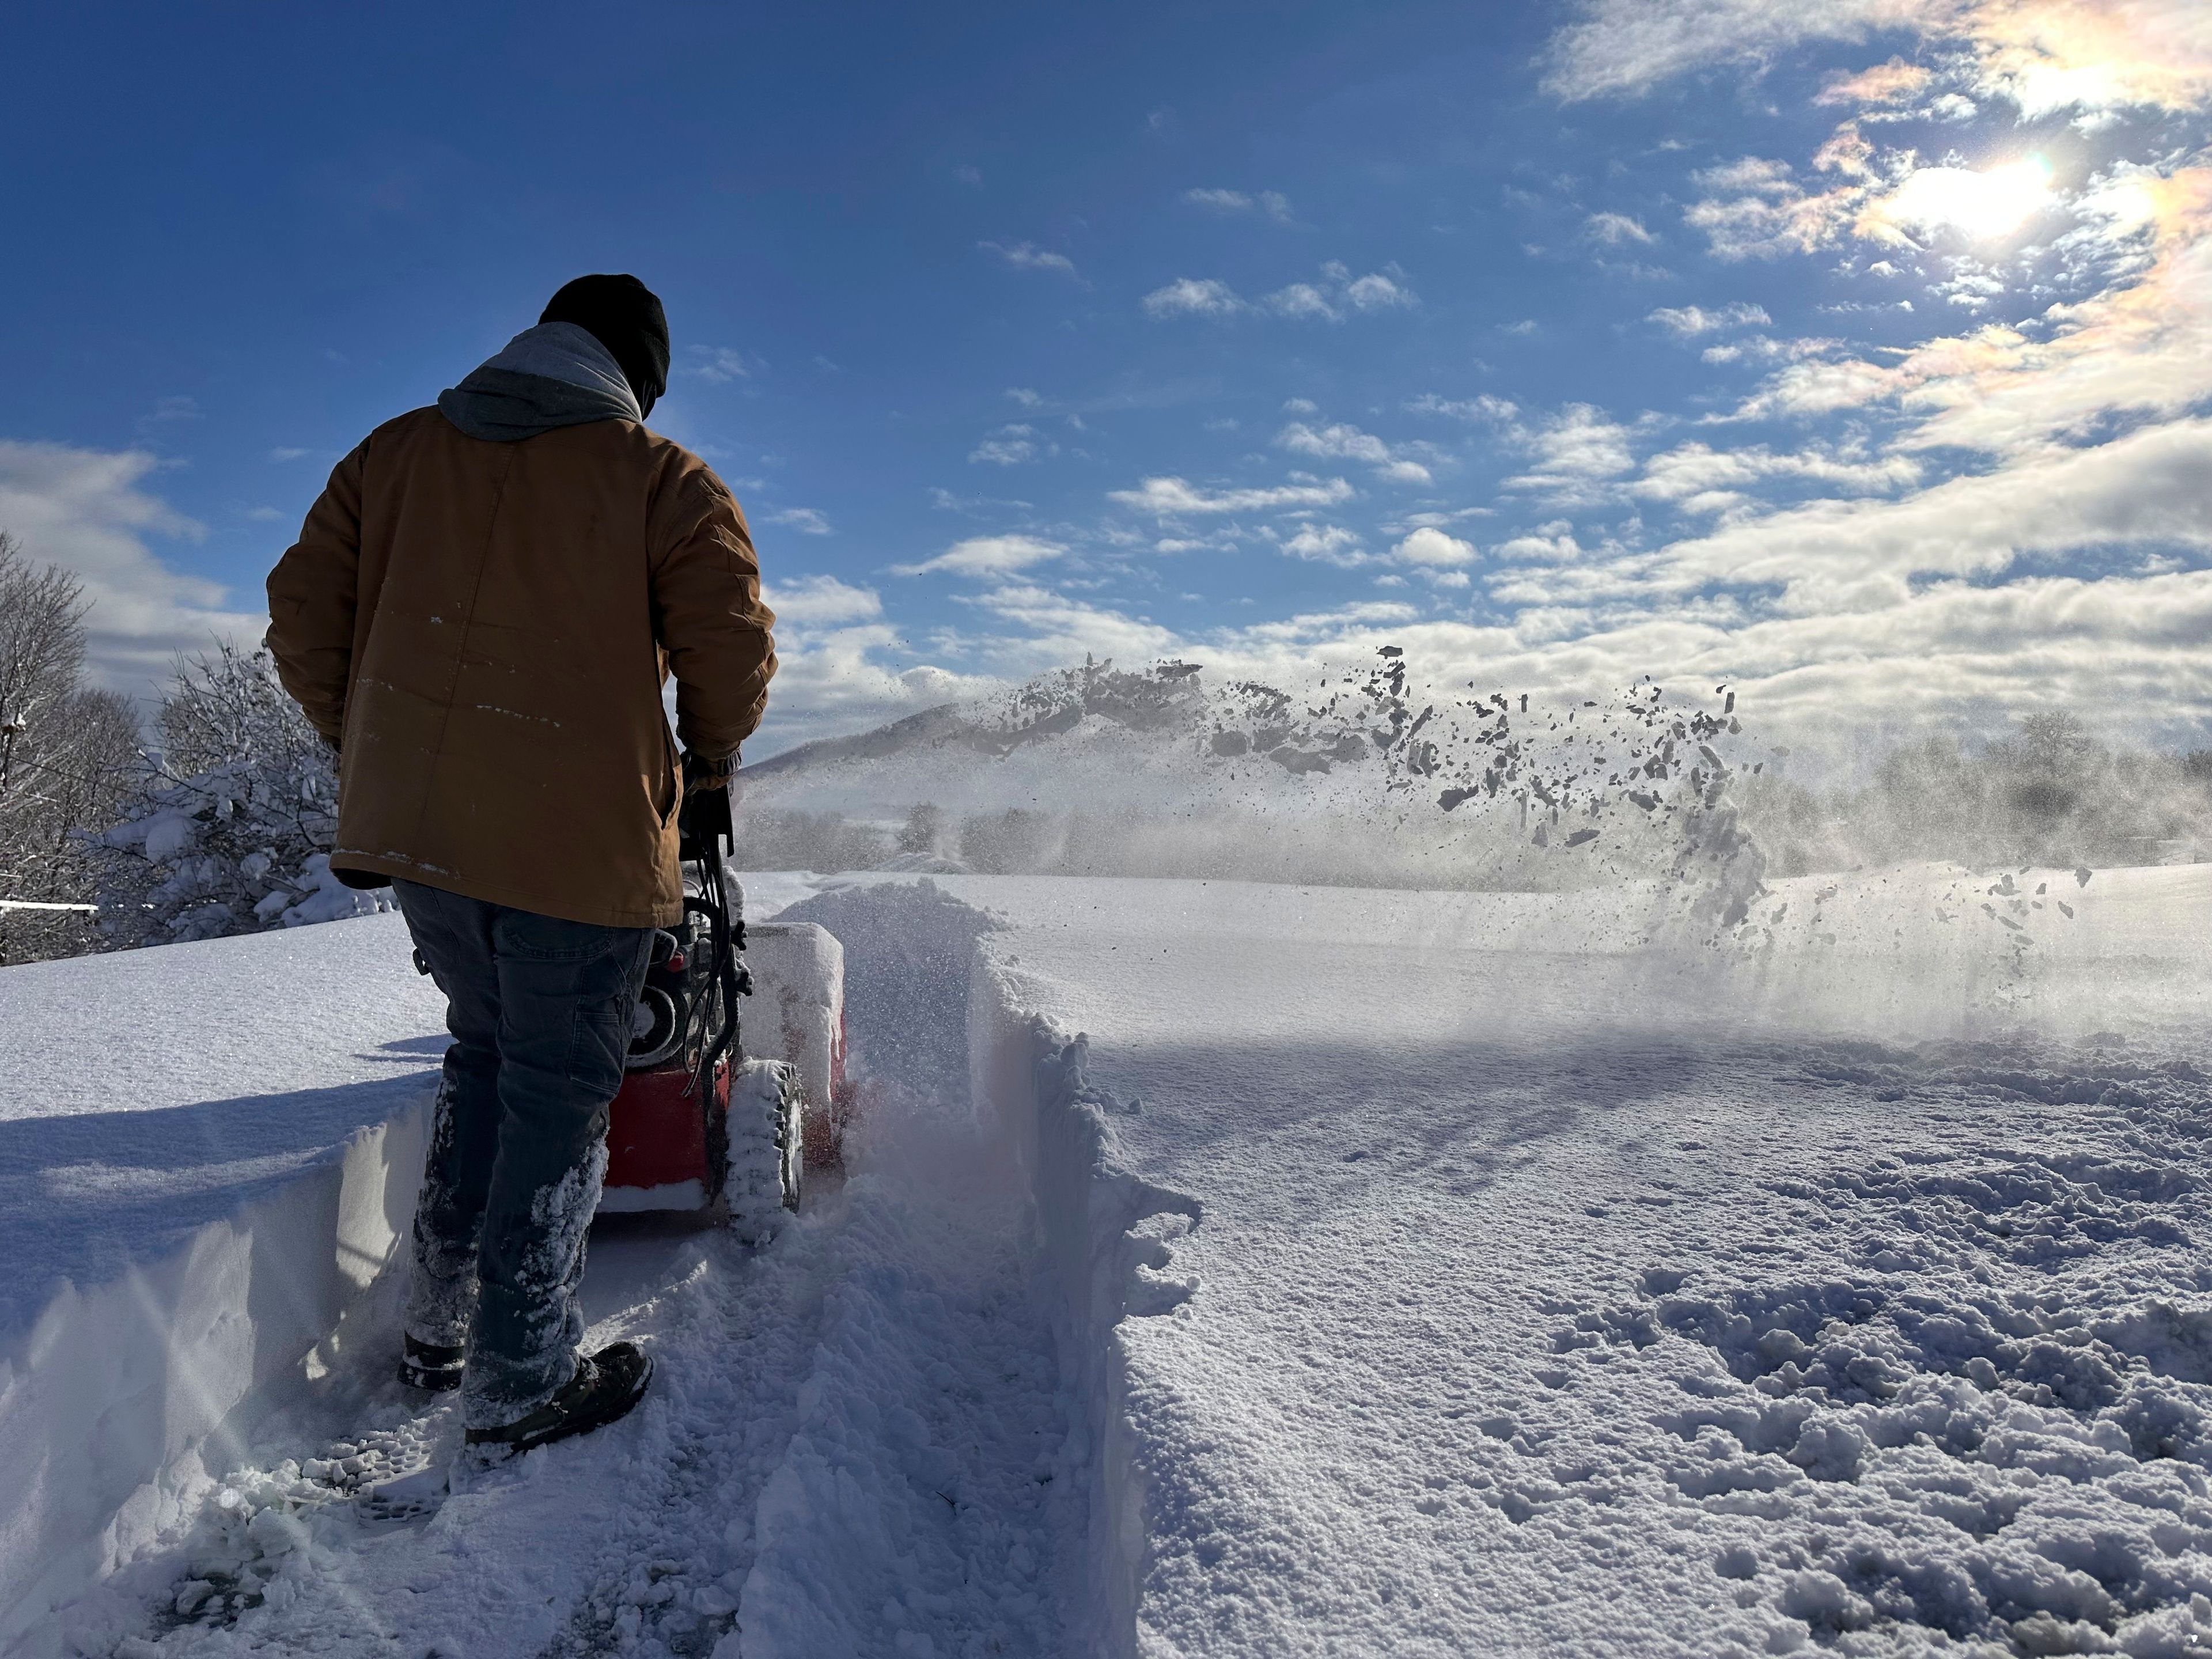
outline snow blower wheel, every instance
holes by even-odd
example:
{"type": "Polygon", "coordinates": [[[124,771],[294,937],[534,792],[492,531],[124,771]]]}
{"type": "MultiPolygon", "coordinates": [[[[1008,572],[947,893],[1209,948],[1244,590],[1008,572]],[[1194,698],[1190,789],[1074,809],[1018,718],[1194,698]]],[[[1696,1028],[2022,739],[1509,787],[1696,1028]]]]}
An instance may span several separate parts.
{"type": "Polygon", "coordinates": [[[835,1079],[813,1051],[832,1049],[792,1024],[792,1006],[842,1017],[842,951],[823,930],[815,948],[795,953],[781,945],[770,958],[804,963],[810,984],[798,988],[771,984],[770,1004],[783,1012],[785,1059],[746,1055],[739,1041],[738,998],[752,994],[741,892],[724,879],[724,857],[732,836],[727,792],[709,790],[686,797],[679,819],[681,859],[686,867],[684,915],[678,924],[657,934],[633,1024],[625,1079],[610,1109],[601,1213],[688,1212],[708,1223],[726,1222],[750,1243],[766,1239],[781,1212],[799,1204],[810,1111],[825,1109],[835,1079]],[[810,1072],[819,1069],[822,1108],[810,1103],[810,1072]]]}

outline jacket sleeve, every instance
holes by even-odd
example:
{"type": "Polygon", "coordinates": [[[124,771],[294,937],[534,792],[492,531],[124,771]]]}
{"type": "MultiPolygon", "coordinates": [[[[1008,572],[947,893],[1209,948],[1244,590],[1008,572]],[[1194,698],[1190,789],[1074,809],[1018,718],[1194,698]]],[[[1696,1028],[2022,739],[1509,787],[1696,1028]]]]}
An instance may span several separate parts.
{"type": "Polygon", "coordinates": [[[307,517],[298,541],[283,554],[266,580],[270,625],[264,641],[283,684],[320,735],[336,745],[343,732],[358,599],[363,444],[340,461],[307,517]]]}
{"type": "Polygon", "coordinates": [[[677,682],[677,731],[685,747],[714,762],[732,757],[761,724],[769,681],[778,666],[771,630],[775,615],[762,600],[757,556],[739,506],[710,470],[694,465],[665,489],[655,515],[652,587],[656,633],[677,682]]]}

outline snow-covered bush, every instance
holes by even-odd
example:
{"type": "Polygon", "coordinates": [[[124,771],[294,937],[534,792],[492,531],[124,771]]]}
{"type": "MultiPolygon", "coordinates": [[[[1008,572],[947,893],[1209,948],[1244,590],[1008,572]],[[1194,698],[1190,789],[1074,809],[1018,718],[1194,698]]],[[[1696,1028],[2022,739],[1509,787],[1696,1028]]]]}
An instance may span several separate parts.
{"type": "Polygon", "coordinates": [[[128,698],[82,685],[87,604],[77,580],[55,566],[33,567],[12,537],[0,531],[0,966],[80,953],[94,946],[95,866],[79,833],[84,825],[111,821],[118,799],[140,763],[138,715],[128,698]]]}
{"type": "Polygon", "coordinates": [[[328,854],[336,825],[336,758],[277,683],[265,653],[247,654],[223,644],[214,655],[184,663],[161,712],[164,750],[144,771],[118,823],[92,839],[105,855],[100,926],[110,945],[125,946],[201,939],[369,914],[391,905],[388,891],[362,892],[344,886],[329,869],[328,854]]]}

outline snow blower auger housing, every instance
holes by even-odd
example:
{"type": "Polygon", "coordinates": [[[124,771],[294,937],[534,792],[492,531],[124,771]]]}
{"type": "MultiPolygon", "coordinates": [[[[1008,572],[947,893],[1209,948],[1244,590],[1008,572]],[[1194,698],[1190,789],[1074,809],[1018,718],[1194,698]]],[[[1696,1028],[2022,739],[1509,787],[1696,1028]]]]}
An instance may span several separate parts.
{"type": "Polygon", "coordinates": [[[764,1238],[782,1211],[799,1206],[811,1117],[828,1122],[832,1102],[842,1093],[842,951],[824,930],[812,927],[765,929],[766,1004],[781,1019],[767,1053],[749,1054],[740,1042],[739,998],[755,994],[740,890],[725,879],[725,854],[732,839],[728,794],[714,789],[687,796],[678,818],[686,893],[681,922],[658,933],[635,1019],[625,1078],[609,1113],[608,1160],[599,1212],[688,1212],[710,1221],[725,1219],[744,1237],[764,1238]]]}

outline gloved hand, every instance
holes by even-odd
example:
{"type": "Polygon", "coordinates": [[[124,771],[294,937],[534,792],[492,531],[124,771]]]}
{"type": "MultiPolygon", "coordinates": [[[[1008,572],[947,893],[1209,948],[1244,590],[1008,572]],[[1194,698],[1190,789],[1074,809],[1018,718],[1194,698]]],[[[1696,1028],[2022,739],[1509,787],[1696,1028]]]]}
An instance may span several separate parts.
{"type": "Polygon", "coordinates": [[[708,790],[726,788],[737,773],[740,759],[735,752],[719,760],[708,759],[695,750],[687,750],[681,758],[685,794],[708,790]]]}

